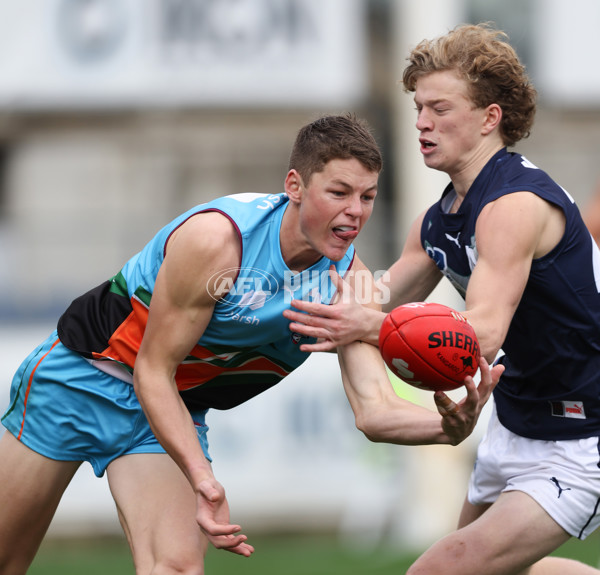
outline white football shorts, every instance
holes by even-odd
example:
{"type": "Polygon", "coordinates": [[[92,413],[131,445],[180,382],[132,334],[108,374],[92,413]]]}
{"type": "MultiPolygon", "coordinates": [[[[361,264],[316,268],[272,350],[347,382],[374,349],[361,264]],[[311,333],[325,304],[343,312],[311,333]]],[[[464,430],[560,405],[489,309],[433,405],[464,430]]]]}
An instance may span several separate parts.
{"type": "Polygon", "coordinates": [[[502,492],[518,490],[529,495],[569,534],[582,540],[592,533],[600,524],[600,457],[598,437],[571,440],[551,441],[531,439],[519,436],[506,429],[498,420],[494,406],[486,433],[478,448],[476,463],[469,482],[468,500],[473,505],[493,503],[502,492]]]}

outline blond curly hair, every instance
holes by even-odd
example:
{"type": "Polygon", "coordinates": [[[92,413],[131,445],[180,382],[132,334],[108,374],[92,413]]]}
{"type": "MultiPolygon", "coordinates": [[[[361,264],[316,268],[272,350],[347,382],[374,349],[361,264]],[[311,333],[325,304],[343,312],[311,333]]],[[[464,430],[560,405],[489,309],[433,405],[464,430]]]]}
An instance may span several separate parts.
{"type": "Polygon", "coordinates": [[[445,35],[432,40],[422,40],[412,51],[407,59],[410,64],[404,69],[402,81],[405,91],[414,92],[419,78],[433,72],[442,71],[453,71],[468,83],[468,93],[475,107],[484,108],[493,103],[498,104],[502,110],[500,133],[505,146],[512,146],[517,142],[529,136],[535,115],[537,93],[528,76],[516,52],[508,42],[508,36],[503,32],[494,28],[489,22],[476,25],[462,25],[455,28],[445,35]]]}

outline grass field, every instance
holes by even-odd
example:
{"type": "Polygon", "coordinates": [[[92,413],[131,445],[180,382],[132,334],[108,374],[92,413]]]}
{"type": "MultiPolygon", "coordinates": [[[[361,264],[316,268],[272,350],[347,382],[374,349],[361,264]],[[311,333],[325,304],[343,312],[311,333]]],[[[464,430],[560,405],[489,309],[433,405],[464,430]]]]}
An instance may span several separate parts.
{"type": "MultiPolygon", "coordinates": [[[[206,575],[402,575],[414,559],[413,555],[399,554],[388,548],[369,552],[353,551],[341,545],[334,536],[310,534],[279,536],[261,536],[252,540],[257,552],[250,558],[238,557],[222,551],[210,550],[206,562],[206,575]]],[[[87,539],[56,540],[50,539],[44,542],[36,559],[29,572],[30,575],[121,575],[132,575],[133,568],[126,543],[121,538],[103,538],[95,541],[87,539]]],[[[600,533],[596,533],[584,542],[573,540],[564,545],[557,554],[578,559],[595,566],[600,563],[600,533]]]]}

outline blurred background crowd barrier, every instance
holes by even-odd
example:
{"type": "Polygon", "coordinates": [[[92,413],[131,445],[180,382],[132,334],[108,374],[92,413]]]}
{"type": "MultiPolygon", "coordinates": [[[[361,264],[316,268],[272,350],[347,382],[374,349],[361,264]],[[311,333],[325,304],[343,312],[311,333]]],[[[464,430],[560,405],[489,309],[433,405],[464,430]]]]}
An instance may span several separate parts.
{"type": "MultiPolygon", "coordinates": [[[[504,30],[526,64],[539,93],[539,112],[532,136],[515,148],[548,172],[585,208],[594,196],[600,171],[597,154],[600,131],[600,73],[597,68],[597,31],[600,20],[600,4],[594,0],[392,0],[43,0],[0,0],[0,317],[1,383],[0,409],[6,407],[11,376],[25,354],[54,328],[58,316],[73,298],[114,274],[161,226],[186,208],[221,195],[240,192],[280,193],[294,136],[300,126],[322,114],[353,111],[369,120],[386,157],[374,216],[356,244],[362,258],[373,271],[386,269],[400,252],[409,222],[441,193],[446,177],[426,170],[419,154],[412,97],[403,93],[399,83],[408,50],[423,38],[440,35],[461,22],[493,21],[504,30]]],[[[458,448],[434,447],[411,448],[371,444],[356,430],[341,384],[335,357],[318,353],[286,382],[233,412],[209,413],[209,436],[216,474],[228,491],[234,521],[256,530],[331,529],[366,546],[385,540],[395,545],[422,546],[454,527],[482,423],[473,438],[458,448]]],[[[96,480],[88,466],[82,467],[66,494],[50,532],[66,534],[119,530],[105,480],[96,480]]],[[[458,308],[461,304],[443,287],[433,297],[458,308]]],[[[417,395],[413,398],[433,406],[430,395],[417,395]]]]}

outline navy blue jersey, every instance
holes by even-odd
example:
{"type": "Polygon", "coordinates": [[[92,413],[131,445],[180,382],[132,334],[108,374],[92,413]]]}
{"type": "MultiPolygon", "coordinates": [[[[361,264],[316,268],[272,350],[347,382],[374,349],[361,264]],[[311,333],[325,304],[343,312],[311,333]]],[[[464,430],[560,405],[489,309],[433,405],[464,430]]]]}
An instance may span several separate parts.
{"type": "Polygon", "coordinates": [[[550,253],[533,261],[528,281],[509,328],[502,350],[505,354],[500,360],[506,368],[494,393],[499,419],[504,426],[519,435],[536,439],[555,440],[600,436],[600,252],[584,224],[573,198],[547,175],[522,156],[503,149],[491,158],[475,180],[456,213],[448,213],[456,195],[452,183],[446,188],[440,200],[426,212],[421,232],[421,239],[424,249],[464,298],[470,276],[478,260],[475,232],[476,221],[484,206],[504,195],[521,191],[530,191],[564,211],[566,222],[565,235],[550,253]]]}

